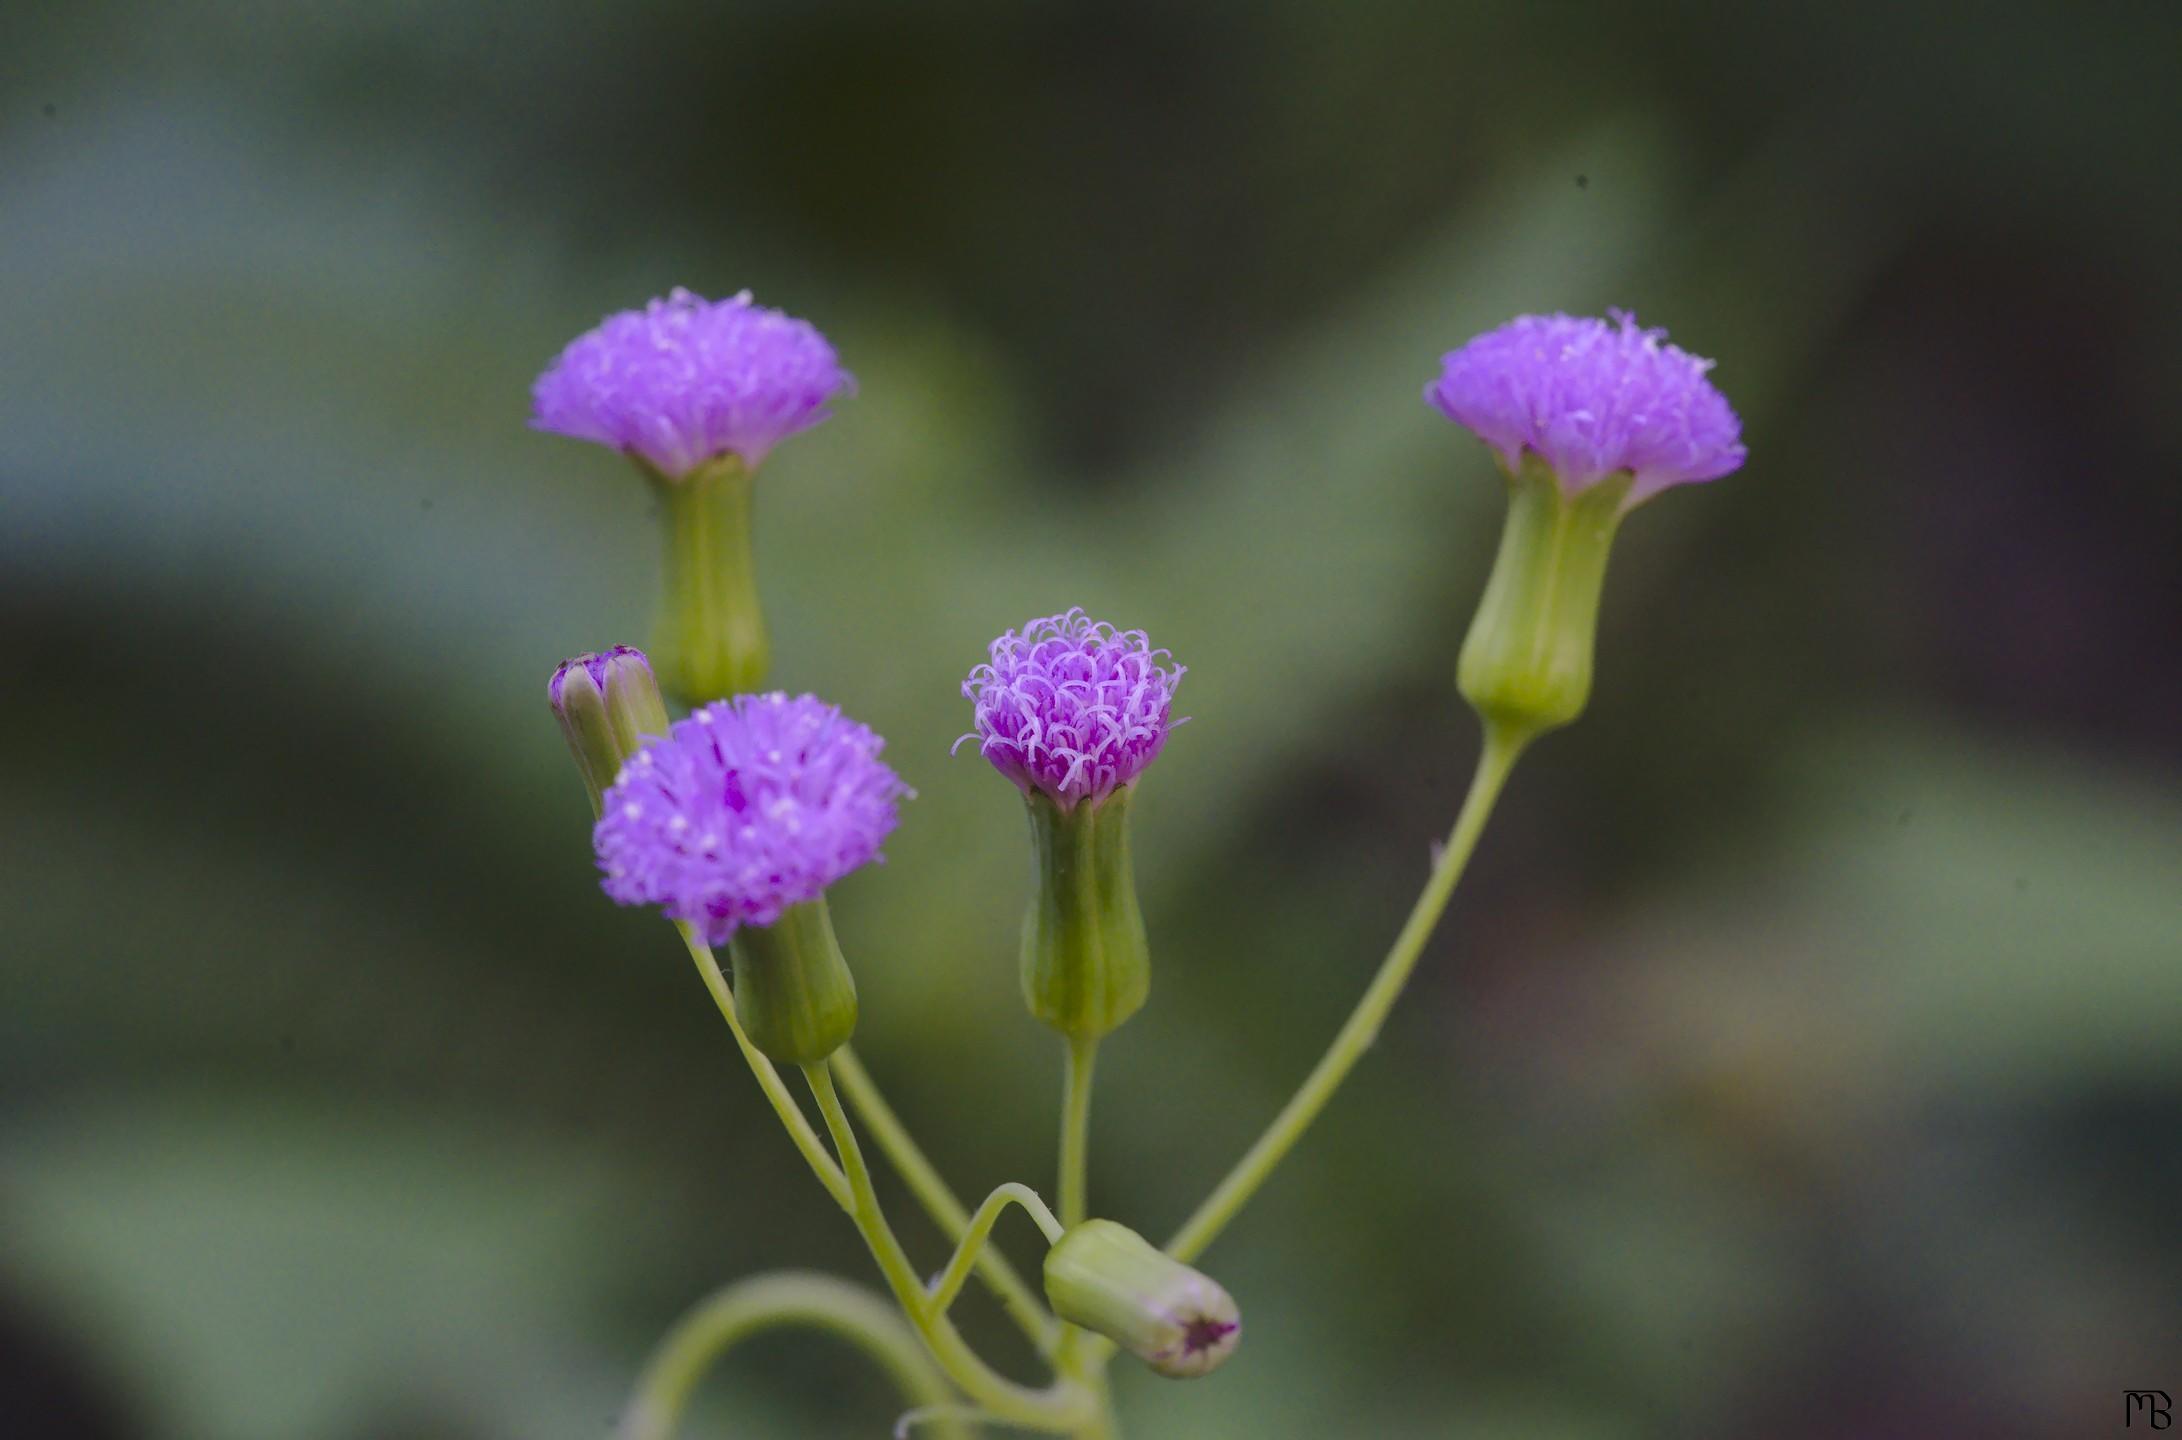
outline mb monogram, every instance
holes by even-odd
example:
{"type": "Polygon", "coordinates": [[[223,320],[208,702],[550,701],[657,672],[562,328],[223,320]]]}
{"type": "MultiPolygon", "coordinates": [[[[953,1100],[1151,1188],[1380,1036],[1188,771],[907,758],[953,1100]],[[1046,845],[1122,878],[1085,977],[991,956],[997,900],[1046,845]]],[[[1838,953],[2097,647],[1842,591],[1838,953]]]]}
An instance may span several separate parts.
{"type": "Polygon", "coordinates": [[[2146,1420],[2150,1429],[2163,1430],[2171,1428],[2172,1422],[2170,1396],[2164,1390],[2124,1390],[2124,1428],[2134,1428],[2140,1415],[2146,1420]]]}

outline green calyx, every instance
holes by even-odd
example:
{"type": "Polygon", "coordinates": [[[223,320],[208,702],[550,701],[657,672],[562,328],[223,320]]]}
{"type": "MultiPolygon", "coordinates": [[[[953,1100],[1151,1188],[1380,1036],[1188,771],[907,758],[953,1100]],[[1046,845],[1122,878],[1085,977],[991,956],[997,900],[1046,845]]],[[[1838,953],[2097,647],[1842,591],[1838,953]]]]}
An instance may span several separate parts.
{"type": "Polygon", "coordinates": [[[1534,735],[1569,723],[1583,711],[1591,688],[1598,611],[1612,541],[1628,504],[1631,476],[1611,475],[1570,496],[1545,462],[1526,454],[1519,470],[1509,478],[1509,510],[1491,577],[1459,656],[1458,688],[1485,721],[1515,734],[1534,735]]]}
{"type": "Polygon", "coordinates": [[[1024,921],[1021,966],[1024,997],[1033,1015],[1063,1034],[1082,1039],[1098,1039],[1121,1025],[1144,1004],[1150,988],[1150,966],[1145,928],[1135,889],[1128,834],[1129,786],[1120,787],[1101,800],[1084,800],[1067,809],[1038,791],[1026,795],[1034,850],[1034,894],[1024,921]]]}
{"type": "Polygon", "coordinates": [[[1108,1337],[1168,1378],[1195,1378],[1216,1369],[1236,1349],[1240,1339],[1239,1310],[1231,1296],[1213,1279],[1160,1251],[1134,1231],[1109,1220],[1089,1219],[1072,1228],[1048,1250],[1043,1267],[1047,1298],[1058,1318],[1108,1337]]]}
{"type": "Polygon", "coordinates": [[[780,1065],[807,1066],[825,1059],[852,1037],[859,1016],[855,984],[836,939],[824,897],[787,908],[775,925],[738,927],[730,941],[733,1000],[736,1018],[758,1050],[780,1065]]]}
{"type": "Polygon", "coordinates": [[[738,458],[730,456],[705,464],[681,479],[670,479],[646,468],[659,498],[664,535],[663,575],[665,591],[652,654],[665,686],[694,706],[756,689],[762,683],[769,661],[769,648],[756,583],[752,544],[753,474],[738,458]]]}

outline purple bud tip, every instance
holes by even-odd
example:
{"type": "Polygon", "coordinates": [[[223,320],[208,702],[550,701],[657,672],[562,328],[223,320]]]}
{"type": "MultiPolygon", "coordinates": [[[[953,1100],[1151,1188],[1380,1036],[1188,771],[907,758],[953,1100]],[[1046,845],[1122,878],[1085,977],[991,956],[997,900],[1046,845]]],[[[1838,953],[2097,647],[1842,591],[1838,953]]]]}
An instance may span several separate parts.
{"type": "Polygon", "coordinates": [[[911,793],[879,756],[885,742],[873,732],[812,695],[793,697],[777,692],[736,697],[704,706],[632,755],[603,797],[593,840],[606,894],[623,905],[659,905],[669,918],[698,924],[711,944],[723,944],[740,925],[771,925],[790,906],[811,900],[848,873],[879,857],[881,844],[897,823],[897,801],[911,793]]]}
{"type": "Polygon", "coordinates": [[[956,744],[975,738],[984,757],[1021,788],[1043,792],[1067,808],[1086,798],[1095,803],[1136,779],[1161,751],[1173,726],[1170,706],[1186,667],[1159,663],[1170,652],[1153,648],[1143,631],[1120,631],[1076,609],[1033,621],[992,641],[989,662],[971,670],[961,689],[974,706],[974,731],[956,744]]]}
{"type": "Polygon", "coordinates": [[[586,673],[594,687],[602,692],[606,689],[608,670],[614,662],[632,658],[635,663],[649,669],[648,659],[642,651],[632,646],[617,645],[604,652],[586,653],[562,662],[555,670],[548,684],[549,703],[557,711],[562,710],[565,685],[571,673],[579,669],[586,673]]]}
{"type": "Polygon", "coordinates": [[[1714,364],[1666,343],[1664,330],[1639,328],[1632,314],[1613,310],[1610,322],[1564,315],[1526,315],[1474,338],[1443,358],[1441,376],[1425,389],[1425,399],[1494,447],[1512,472],[1528,450],[1552,468],[1567,492],[1579,491],[1613,472],[1633,474],[1632,504],[1672,485],[1714,479],[1736,470],[1746,457],[1737,416],[1705,374],[1714,364]]]}
{"type": "Polygon", "coordinates": [[[1185,1328],[1183,1349],[1186,1356],[1196,1356],[1220,1346],[1227,1338],[1240,1330],[1240,1322],[1200,1316],[1190,1319],[1185,1328]]]}
{"type": "Polygon", "coordinates": [[[643,459],[668,478],[681,478],[708,461],[732,454],[754,469],[779,441],[828,419],[831,399],[854,388],[829,342],[809,323],[754,304],[749,292],[714,303],[680,288],[642,309],[619,312],[570,343],[533,385],[534,428],[615,447],[643,459]]]}

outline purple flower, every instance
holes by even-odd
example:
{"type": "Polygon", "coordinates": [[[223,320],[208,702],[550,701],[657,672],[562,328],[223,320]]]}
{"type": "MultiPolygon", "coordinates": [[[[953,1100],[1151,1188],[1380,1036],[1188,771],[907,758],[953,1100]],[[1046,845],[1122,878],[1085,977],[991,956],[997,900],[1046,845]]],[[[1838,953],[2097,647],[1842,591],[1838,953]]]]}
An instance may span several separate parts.
{"type": "Polygon", "coordinates": [[[606,893],[620,904],[658,904],[670,918],[698,924],[711,944],[723,944],[740,925],[770,926],[792,905],[815,899],[836,880],[879,856],[880,845],[898,822],[896,802],[910,792],[879,758],[884,740],[814,696],[777,693],[737,696],[703,707],[631,756],[605,795],[593,839],[606,893]]]}
{"type": "Polygon", "coordinates": [[[1715,479],[1740,467],[1745,457],[1738,417],[1706,376],[1712,364],[1665,342],[1664,330],[1640,328],[1628,312],[1613,311],[1611,322],[1565,315],[1523,316],[1474,338],[1443,358],[1440,378],[1425,389],[1425,399],[1494,447],[1512,472],[1527,449],[1551,467],[1568,493],[1582,490],[1612,472],[1632,473],[1631,505],[1671,485],[1715,479]]]}
{"type": "Polygon", "coordinates": [[[1159,663],[1170,652],[1153,648],[1143,631],[1122,631],[1088,618],[1081,608],[1036,620],[991,642],[990,661],[971,670],[961,690],[974,704],[974,731],[956,743],[975,738],[984,757],[1021,788],[1045,793],[1066,809],[1087,798],[1095,803],[1135,780],[1160,752],[1175,722],[1170,719],[1172,700],[1186,667],[1159,663]]]}
{"type": "Polygon", "coordinates": [[[854,385],[828,341],[809,323],[754,304],[749,291],[715,303],[677,287],[666,299],[653,299],[642,311],[621,311],[570,343],[533,385],[534,428],[612,446],[644,460],[672,480],[707,462],[732,453],[754,469],[777,443],[828,418],[828,402],[854,385]]]}

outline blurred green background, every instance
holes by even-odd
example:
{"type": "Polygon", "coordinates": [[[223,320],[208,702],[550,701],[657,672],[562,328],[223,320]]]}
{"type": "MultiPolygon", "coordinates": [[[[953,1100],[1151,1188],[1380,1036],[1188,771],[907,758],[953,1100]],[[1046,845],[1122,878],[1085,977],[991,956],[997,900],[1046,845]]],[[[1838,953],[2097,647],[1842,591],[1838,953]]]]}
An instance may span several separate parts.
{"type": "MultiPolygon", "coordinates": [[[[1019,1007],[1011,952],[1027,871],[1015,797],[951,740],[967,725],[957,681],[999,629],[1073,603],[1150,632],[1189,665],[1183,729],[1142,794],[1137,845],[1158,963],[1154,1004],[1107,1047],[1095,1134],[1094,1209],[1166,1234],[1300,1079],[1395,931],[1475,753],[1451,670],[1499,523],[1488,455],[1418,401],[1440,352],[1519,311],[1629,306],[1703,355],[1747,421],[1748,469],[1645,510],[1618,546],[1592,713],[1526,761],[1403,1008],[1324,1124],[1207,1258],[1250,1321],[1239,1359],[1195,1386],[1120,1376],[1131,1437],[1982,1437],[2108,1434],[2126,1387],[2182,1388],[2182,1232],[2182,269],[2182,6],[1598,4],[135,4],[11,5],[0,30],[0,1432],[40,1440],[581,1440],[604,1435],[651,1340],[716,1283],[776,1265],[869,1269],[777,1131],[668,930],[596,893],[583,796],[541,696],[560,657],[647,633],[656,545],[644,490],[611,455],[525,430],[529,380],[576,331],[676,284],[776,303],[823,326],[863,387],[830,424],[780,451],[761,484],[762,572],[783,686],[817,689],[881,730],[918,796],[881,867],[835,895],[866,1000],[860,1048],[960,1190],[1050,1177],[1058,1049],[1019,1007]]],[[[880,1436],[896,1408],[880,1381],[827,1341],[783,1335],[742,1352],[707,1384],[692,1436],[880,1436]]],[[[973,1292],[965,1323],[1008,1369],[1030,1367],[988,1299],[973,1292]]],[[[944,1252],[894,1190],[920,1264],[944,1252]]]]}

